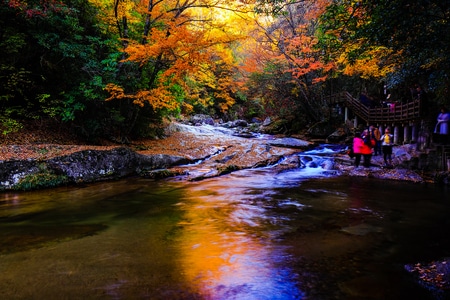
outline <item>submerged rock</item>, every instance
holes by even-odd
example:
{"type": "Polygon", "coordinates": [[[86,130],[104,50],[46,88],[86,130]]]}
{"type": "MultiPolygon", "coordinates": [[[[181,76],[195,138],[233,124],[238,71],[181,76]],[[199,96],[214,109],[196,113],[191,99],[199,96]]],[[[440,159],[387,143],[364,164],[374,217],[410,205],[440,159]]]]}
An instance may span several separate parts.
{"type": "Polygon", "coordinates": [[[421,262],[410,264],[405,265],[405,269],[413,275],[415,280],[422,286],[432,292],[436,299],[449,299],[450,295],[450,258],[446,257],[439,260],[428,262],[421,262]]]}
{"type": "Polygon", "coordinates": [[[362,235],[360,236],[366,235],[370,233],[378,233],[382,232],[382,231],[380,227],[373,226],[369,224],[362,223],[354,226],[346,227],[345,227],[340,230],[349,234],[356,235],[362,235]]]}

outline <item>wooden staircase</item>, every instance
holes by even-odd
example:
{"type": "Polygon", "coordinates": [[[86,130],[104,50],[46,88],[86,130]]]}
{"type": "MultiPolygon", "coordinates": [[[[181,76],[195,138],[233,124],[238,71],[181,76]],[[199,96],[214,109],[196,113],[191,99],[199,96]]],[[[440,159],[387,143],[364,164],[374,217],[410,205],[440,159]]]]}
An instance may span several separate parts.
{"type": "MultiPolygon", "coordinates": [[[[416,100],[406,103],[395,103],[394,106],[386,107],[369,107],[364,104],[358,99],[354,98],[349,92],[342,92],[325,97],[326,103],[330,106],[342,105],[348,108],[358,117],[364,121],[368,125],[401,126],[405,126],[421,120],[422,112],[422,104],[420,100],[416,100]]],[[[431,151],[435,153],[436,157],[435,163],[437,168],[440,170],[450,172],[450,145],[443,145],[432,143],[432,147],[431,151]]]]}
{"type": "Polygon", "coordinates": [[[391,125],[396,124],[403,124],[407,122],[413,122],[419,120],[421,115],[421,104],[420,100],[415,100],[407,103],[399,104],[394,104],[389,107],[377,107],[371,108],[367,106],[347,92],[343,92],[325,97],[326,102],[330,105],[344,105],[353,111],[353,113],[363,120],[368,124],[387,124],[391,125]]]}

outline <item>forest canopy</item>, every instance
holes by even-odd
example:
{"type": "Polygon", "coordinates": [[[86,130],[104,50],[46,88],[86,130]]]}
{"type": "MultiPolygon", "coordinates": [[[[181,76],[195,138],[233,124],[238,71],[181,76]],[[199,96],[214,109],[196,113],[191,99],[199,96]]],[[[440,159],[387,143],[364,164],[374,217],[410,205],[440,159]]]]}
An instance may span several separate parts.
{"type": "Polygon", "coordinates": [[[448,105],[450,61],[450,38],[446,33],[450,28],[450,2],[440,0],[420,0],[413,3],[405,0],[384,1],[324,0],[283,1],[275,0],[234,1],[216,0],[139,0],[2,0],[0,11],[0,127],[3,136],[20,129],[24,121],[50,121],[70,126],[79,135],[92,140],[101,137],[121,139],[159,135],[158,128],[164,118],[185,116],[196,113],[204,113],[224,120],[272,117],[282,119],[291,132],[326,119],[324,96],[345,90],[355,95],[365,91],[380,99],[385,96],[380,86],[385,86],[398,101],[410,101],[412,87],[421,85],[435,104],[448,105]]]}

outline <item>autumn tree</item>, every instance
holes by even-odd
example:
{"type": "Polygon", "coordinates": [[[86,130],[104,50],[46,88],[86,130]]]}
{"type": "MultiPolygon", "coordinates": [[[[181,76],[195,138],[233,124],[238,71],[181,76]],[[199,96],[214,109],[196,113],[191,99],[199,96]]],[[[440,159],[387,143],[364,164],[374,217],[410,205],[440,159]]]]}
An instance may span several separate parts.
{"type": "Polygon", "coordinates": [[[86,137],[105,136],[124,142],[127,136],[145,134],[151,124],[160,122],[162,116],[195,110],[221,114],[234,104],[235,43],[244,37],[245,22],[248,17],[247,4],[237,2],[230,4],[225,1],[112,1],[94,0],[58,1],[52,0],[36,1],[8,0],[0,7],[2,43],[0,82],[2,118],[10,129],[14,127],[14,118],[46,116],[70,122],[86,137]]]}
{"type": "Polygon", "coordinates": [[[404,85],[421,84],[437,94],[441,101],[446,101],[448,90],[449,54],[448,50],[450,43],[447,35],[442,33],[447,32],[450,22],[450,4],[445,1],[436,0],[411,2],[403,0],[385,1],[355,1],[345,0],[333,2],[321,18],[323,32],[322,39],[323,44],[332,58],[339,61],[343,74],[358,74],[363,77],[384,78],[391,89],[404,85]]]}
{"type": "MultiPolygon", "coordinates": [[[[234,90],[232,78],[235,62],[231,47],[237,41],[243,38],[242,34],[234,29],[235,22],[238,18],[245,19],[246,13],[243,6],[233,6],[224,1],[150,1],[143,3],[134,9],[141,14],[144,26],[133,30],[141,30],[141,39],[133,39],[130,34],[121,34],[126,42],[123,49],[125,56],[121,62],[136,65],[134,76],[138,82],[132,86],[123,82],[118,81],[109,83],[105,89],[111,94],[107,101],[129,101],[149,113],[154,112],[164,115],[175,114],[214,107],[213,113],[224,113],[234,102],[233,96],[234,90]]],[[[122,24],[123,33],[128,15],[118,16],[118,24],[122,24]]],[[[126,28],[131,29],[130,23],[126,28]]]]}
{"type": "Polygon", "coordinates": [[[313,21],[326,5],[326,1],[293,1],[297,3],[284,4],[277,6],[280,2],[276,1],[271,3],[265,2],[263,9],[258,10],[268,12],[268,8],[276,8],[265,18],[261,15],[254,32],[255,43],[253,47],[253,51],[248,54],[242,68],[243,73],[248,74],[247,89],[248,87],[247,98],[259,99],[267,112],[285,119],[292,124],[302,122],[303,127],[307,123],[320,121],[324,119],[324,105],[319,83],[325,79],[326,73],[334,66],[331,61],[322,60],[320,50],[316,45],[318,41],[314,34],[317,23],[313,21]]]}

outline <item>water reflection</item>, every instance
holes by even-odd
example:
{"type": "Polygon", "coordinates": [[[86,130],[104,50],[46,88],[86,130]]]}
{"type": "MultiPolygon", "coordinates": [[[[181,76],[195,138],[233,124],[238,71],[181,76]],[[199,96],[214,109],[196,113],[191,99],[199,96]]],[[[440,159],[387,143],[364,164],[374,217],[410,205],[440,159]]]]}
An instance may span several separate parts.
{"type": "MultiPolygon", "coordinates": [[[[327,169],[319,165],[276,174],[272,169],[244,170],[220,177],[197,182],[157,181],[135,178],[120,181],[28,193],[2,194],[0,200],[0,289],[5,299],[301,299],[433,299],[433,295],[416,284],[404,269],[404,265],[449,256],[450,243],[447,234],[450,229],[448,191],[439,187],[359,178],[342,178],[331,176],[327,169]]],[[[319,153],[305,153],[317,162],[325,158],[319,153]]]]}
{"type": "Polygon", "coordinates": [[[259,205],[265,202],[270,202],[270,196],[263,190],[236,184],[242,181],[244,177],[229,176],[226,180],[216,182],[212,185],[207,184],[207,190],[202,183],[190,187],[179,206],[184,212],[184,219],[180,224],[183,228],[178,241],[181,246],[180,264],[188,282],[192,282],[198,286],[201,294],[207,298],[216,299],[300,299],[302,294],[298,288],[295,274],[288,264],[289,258],[283,246],[272,243],[279,235],[278,220],[268,213],[267,204],[259,205]]]}

